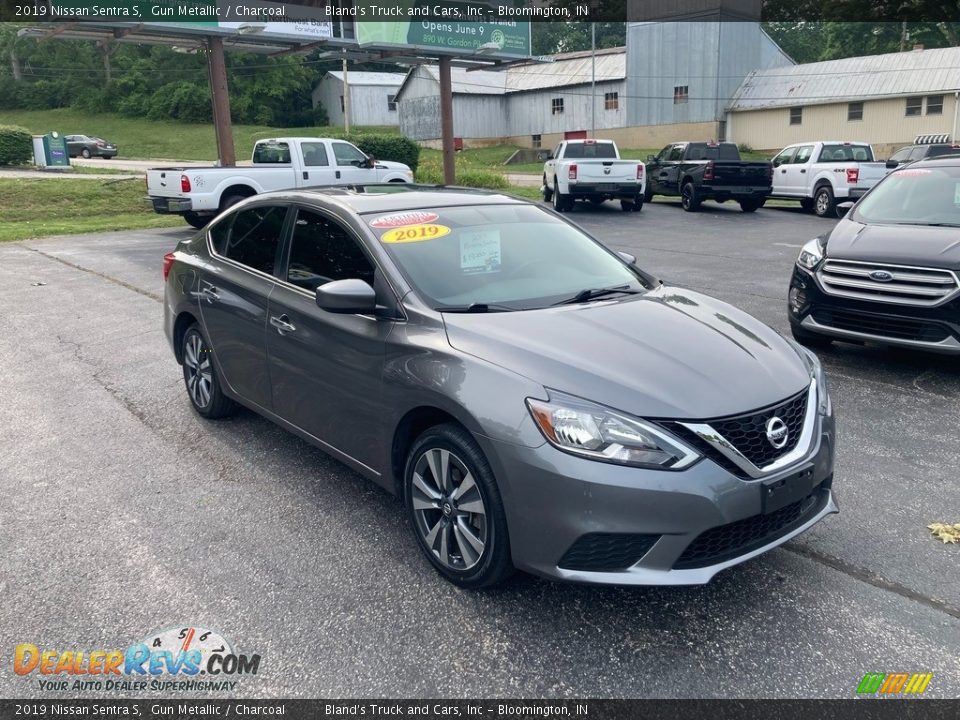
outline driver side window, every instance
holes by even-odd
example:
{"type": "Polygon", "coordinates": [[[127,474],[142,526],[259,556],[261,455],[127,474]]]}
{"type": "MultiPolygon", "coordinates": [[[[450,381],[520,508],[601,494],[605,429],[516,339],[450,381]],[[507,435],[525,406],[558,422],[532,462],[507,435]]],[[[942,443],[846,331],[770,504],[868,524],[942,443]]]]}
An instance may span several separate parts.
{"type": "Polygon", "coordinates": [[[337,166],[350,166],[359,167],[367,161],[367,156],[354,146],[348,143],[342,142],[334,142],[332,145],[337,166]]]}
{"type": "Polygon", "coordinates": [[[319,286],[331,281],[356,278],[363,280],[372,286],[374,282],[374,267],[357,242],[341,225],[318,213],[299,209],[294,227],[286,275],[287,282],[312,292],[319,286]]]}

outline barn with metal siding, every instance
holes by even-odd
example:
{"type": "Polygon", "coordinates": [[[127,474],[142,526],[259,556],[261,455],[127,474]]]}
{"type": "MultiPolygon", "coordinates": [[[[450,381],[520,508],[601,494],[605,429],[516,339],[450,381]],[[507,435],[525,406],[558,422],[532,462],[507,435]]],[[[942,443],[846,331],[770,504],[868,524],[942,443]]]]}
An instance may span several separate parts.
{"type": "MultiPolygon", "coordinates": [[[[565,133],[590,131],[594,123],[599,130],[624,126],[625,113],[621,99],[625,90],[625,56],[624,47],[597,51],[595,75],[595,94],[590,85],[594,76],[593,63],[589,52],[571,53],[554,56],[554,62],[517,65],[502,71],[468,71],[462,68],[452,68],[452,82],[455,134],[468,145],[508,140],[523,145],[547,144],[565,133]]],[[[435,66],[420,66],[411,69],[398,93],[401,132],[415,140],[432,141],[440,137],[439,101],[439,72],[435,66]]]]}
{"type": "Polygon", "coordinates": [[[884,157],[898,147],[912,143],[915,136],[925,134],[948,134],[957,139],[960,84],[960,48],[955,47],[849,58],[756,72],[748,75],[732,98],[727,115],[727,132],[732,140],[761,149],[774,151],[790,144],[827,138],[871,142],[878,157],[884,157]]]}
{"type": "Polygon", "coordinates": [[[756,70],[791,66],[793,62],[756,22],[634,22],[627,25],[627,122],[637,139],[636,147],[651,147],[686,139],[723,139],[725,111],[730,98],[747,75],[756,70]]]}
{"type": "MultiPolygon", "coordinates": [[[[402,73],[369,72],[363,71],[348,71],[347,80],[350,91],[350,125],[399,125],[399,115],[395,101],[395,97],[406,76],[402,73]]],[[[331,125],[344,125],[344,77],[342,71],[330,71],[323,77],[314,90],[312,96],[313,107],[320,105],[326,110],[331,125]]]]}

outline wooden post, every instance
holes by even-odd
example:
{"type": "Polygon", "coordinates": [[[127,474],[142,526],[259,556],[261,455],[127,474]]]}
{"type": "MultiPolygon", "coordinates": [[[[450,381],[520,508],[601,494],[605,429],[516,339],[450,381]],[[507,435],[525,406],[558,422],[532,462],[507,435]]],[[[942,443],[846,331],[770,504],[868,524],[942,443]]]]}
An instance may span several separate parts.
{"type": "Polygon", "coordinates": [[[218,154],[221,166],[231,167],[236,165],[236,159],[230,112],[230,103],[222,38],[209,35],[207,39],[208,51],[208,68],[209,82],[212,95],[213,116],[217,142],[218,154]]]}
{"type": "Polygon", "coordinates": [[[452,87],[450,58],[442,55],[439,59],[440,107],[444,184],[451,185],[456,183],[455,156],[454,143],[452,87]]]}
{"type": "Polygon", "coordinates": [[[350,90],[348,72],[348,63],[345,57],[342,62],[343,84],[343,103],[344,125],[344,130],[346,135],[350,135],[350,115],[351,111],[350,100],[350,90]]]}

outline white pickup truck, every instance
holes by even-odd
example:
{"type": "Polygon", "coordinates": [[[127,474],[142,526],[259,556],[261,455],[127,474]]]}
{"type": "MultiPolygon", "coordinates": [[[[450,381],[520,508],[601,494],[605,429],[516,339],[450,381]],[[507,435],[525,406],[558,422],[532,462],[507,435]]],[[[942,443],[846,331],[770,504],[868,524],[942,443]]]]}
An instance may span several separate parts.
{"type": "Polygon", "coordinates": [[[261,140],[253,146],[252,166],[232,167],[167,167],[148,169],[147,174],[148,194],[156,213],[182,215],[189,224],[201,228],[216,214],[245,198],[267,191],[320,186],[414,181],[410,167],[401,163],[373,159],[349,142],[327,138],[287,137],[261,140]]]}
{"type": "Polygon", "coordinates": [[[582,139],[562,141],[544,164],[542,192],[544,201],[553,203],[554,208],[559,212],[571,210],[576,199],[589,200],[598,205],[609,199],[619,199],[623,211],[642,210],[646,185],[645,164],[635,160],[621,160],[617,145],[611,140],[582,139]]]}
{"type": "Polygon", "coordinates": [[[882,179],[888,171],[883,162],[875,162],[872,147],[867,143],[836,141],[821,141],[790,145],[773,158],[773,198],[799,200],[802,207],[808,211],[812,210],[820,217],[837,217],[837,202],[856,201],[882,179]]]}

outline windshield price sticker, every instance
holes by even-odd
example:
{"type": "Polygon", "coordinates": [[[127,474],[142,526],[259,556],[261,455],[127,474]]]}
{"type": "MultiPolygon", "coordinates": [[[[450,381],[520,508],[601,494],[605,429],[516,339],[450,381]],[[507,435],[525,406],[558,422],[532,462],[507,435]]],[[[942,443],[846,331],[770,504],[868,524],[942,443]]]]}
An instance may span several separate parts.
{"type": "Polygon", "coordinates": [[[450,233],[450,228],[444,225],[430,224],[422,224],[396,228],[387,231],[380,238],[382,243],[404,243],[425,241],[442,237],[450,233]]]}
{"type": "Polygon", "coordinates": [[[490,273],[499,271],[501,264],[501,240],[499,230],[493,229],[460,232],[460,268],[465,273],[490,273]]]}
{"type": "Polygon", "coordinates": [[[376,218],[369,223],[371,227],[379,229],[387,229],[399,227],[432,223],[439,219],[438,213],[419,211],[408,212],[393,214],[376,218]]]}

